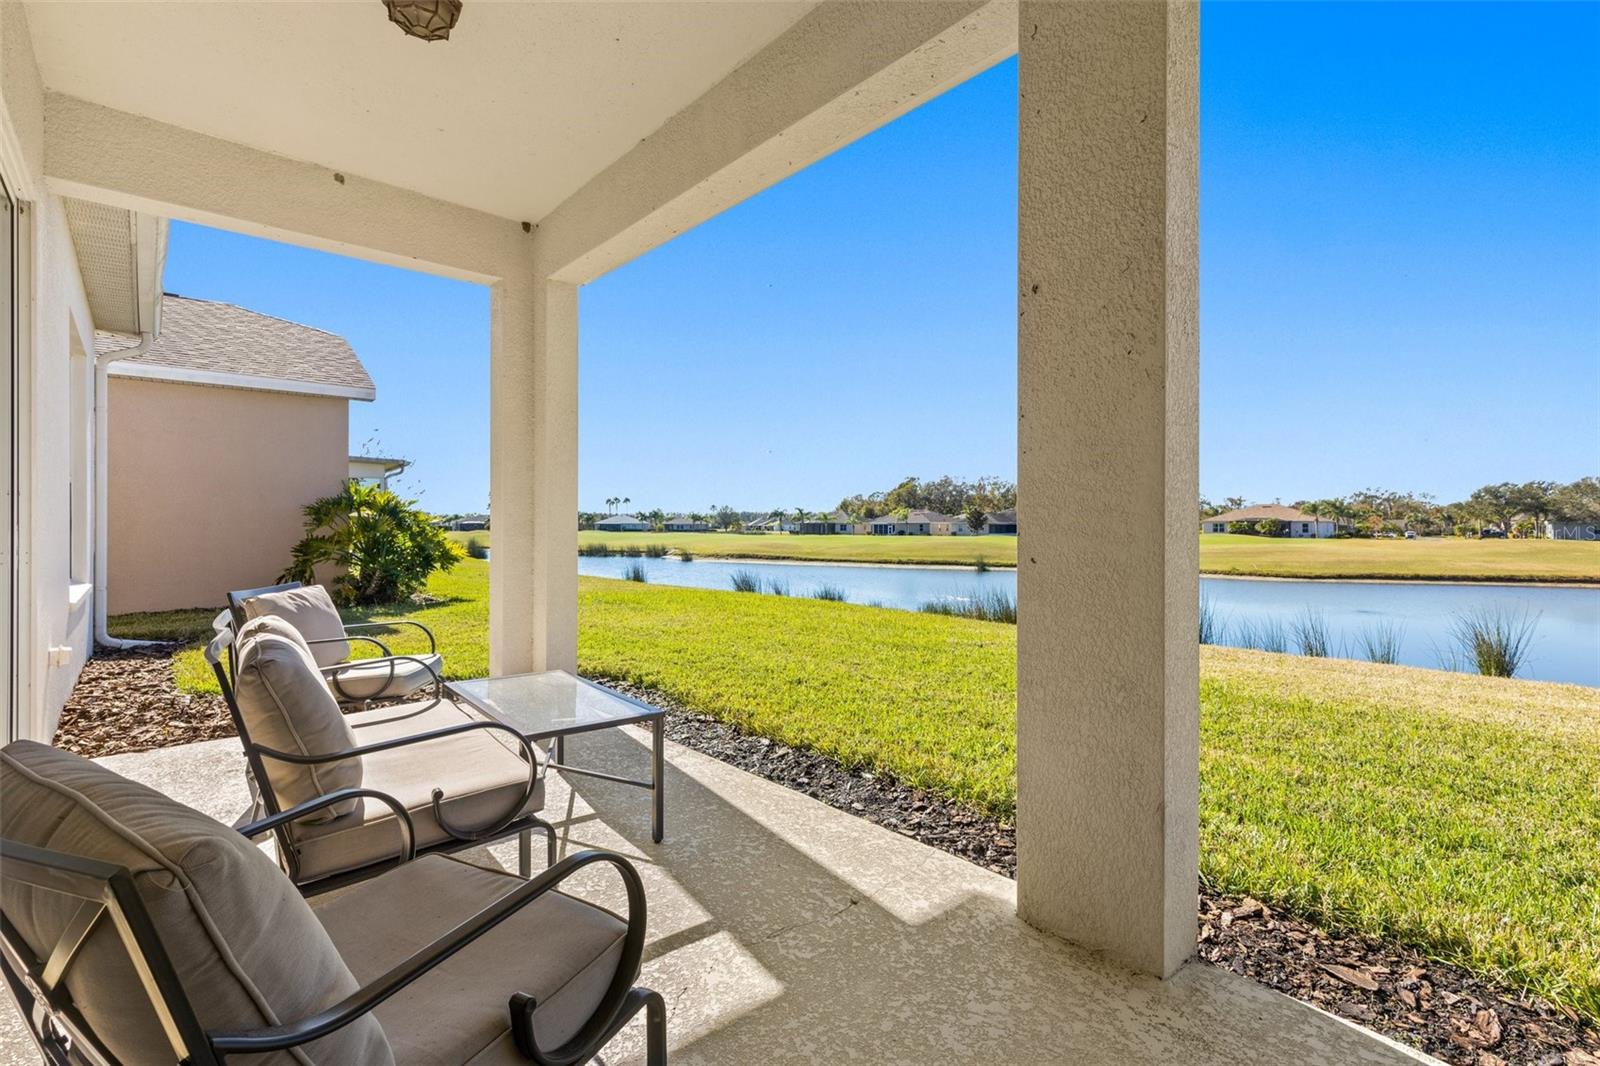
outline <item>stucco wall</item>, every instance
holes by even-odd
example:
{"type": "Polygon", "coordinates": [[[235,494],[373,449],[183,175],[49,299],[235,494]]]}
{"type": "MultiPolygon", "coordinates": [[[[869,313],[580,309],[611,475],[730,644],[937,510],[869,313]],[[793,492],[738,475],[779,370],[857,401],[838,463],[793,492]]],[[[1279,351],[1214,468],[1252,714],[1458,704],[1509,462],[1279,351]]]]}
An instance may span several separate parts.
{"type": "MultiPolygon", "coordinates": [[[[18,619],[16,660],[10,666],[17,684],[15,735],[44,741],[52,738],[59,711],[90,651],[93,604],[85,583],[73,584],[68,485],[72,452],[70,433],[87,425],[89,397],[80,392],[75,412],[71,380],[73,344],[92,340],[92,324],[60,200],[44,184],[44,95],[22,4],[0,4],[0,163],[24,213],[19,220],[19,304],[20,316],[18,459],[19,533],[17,572],[18,619]],[[52,649],[58,649],[59,661],[52,663],[52,649]]],[[[0,717],[0,734],[11,739],[9,716],[0,717]]]]}
{"type": "Polygon", "coordinates": [[[288,562],[291,547],[302,535],[302,508],[313,499],[336,491],[347,474],[348,400],[114,377],[110,378],[108,515],[109,519],[108,610],[113,613],[222,605],[226,591],[272,583],[288,562]]]}

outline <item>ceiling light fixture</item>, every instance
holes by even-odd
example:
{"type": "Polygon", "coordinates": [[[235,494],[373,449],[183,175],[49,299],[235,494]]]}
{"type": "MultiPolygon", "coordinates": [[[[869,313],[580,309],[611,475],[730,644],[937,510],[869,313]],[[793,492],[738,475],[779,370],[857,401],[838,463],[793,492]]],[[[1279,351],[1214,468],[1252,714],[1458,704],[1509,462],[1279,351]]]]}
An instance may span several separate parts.
{"type": "Polygon", "coordinates": [[[462,7],[462,0],[383,0],[389,14],[389,19],[409,35],[427,41],[447,40],[459,17],[462,7]]]}

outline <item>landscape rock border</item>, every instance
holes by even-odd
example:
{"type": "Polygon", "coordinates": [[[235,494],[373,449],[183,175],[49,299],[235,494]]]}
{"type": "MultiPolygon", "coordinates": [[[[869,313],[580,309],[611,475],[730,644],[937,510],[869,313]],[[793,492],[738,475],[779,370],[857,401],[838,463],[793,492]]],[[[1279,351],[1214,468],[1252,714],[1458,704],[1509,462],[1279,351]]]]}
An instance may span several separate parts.
{"type": "MultiPolygon", "coordinates": [[[[1276,911],[1254,899],[1210,892],[1200,886],[1198,958],[1422,1050],[1454,1066],[1600,1066],[1600,1029],[1570,1010],[1518,992],[1491,986],[1460,967],[1430,959],[1414,949],[1364,936],[1325,931],[1312,922],[1276,911]]],[[[615,680],[593,679],[668,711],[666,736],[678,743],[1014,879],[1017,849],[1014,828],[998,819],[870,771],[852,770],[825,756],[743,732],[708,715],[686,709],[659,692],[615,680]]]]}

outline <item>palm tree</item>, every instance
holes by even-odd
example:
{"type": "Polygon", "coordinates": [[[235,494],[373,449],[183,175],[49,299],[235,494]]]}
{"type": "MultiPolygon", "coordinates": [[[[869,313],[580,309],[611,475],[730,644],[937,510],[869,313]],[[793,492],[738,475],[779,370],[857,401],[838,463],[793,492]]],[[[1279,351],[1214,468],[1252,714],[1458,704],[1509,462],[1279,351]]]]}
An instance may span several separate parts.
{"type": "Polygon", "coordinates": [[[631,503],[631,499],[624,497],[620,501],[623,506],[626,506],[631,503]]]}
{"type": "Polygon", "coordinates": [[[1301,511],[1317,520],[1317,531],[1320,536],[1320,520],[1327,512],[1328,501],[1314,500],[1303,503],[1300,507],[1301,511]]]}

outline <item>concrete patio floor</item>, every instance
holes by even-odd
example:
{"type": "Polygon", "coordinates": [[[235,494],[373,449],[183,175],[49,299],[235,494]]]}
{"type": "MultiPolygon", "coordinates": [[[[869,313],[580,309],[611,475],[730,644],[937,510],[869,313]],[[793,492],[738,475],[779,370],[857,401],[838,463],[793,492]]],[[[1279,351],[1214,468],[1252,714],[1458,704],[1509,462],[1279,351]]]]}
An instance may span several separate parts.
{"type": "MultiPolygon", "coordinates": [[[[661,991],[668,1004],[672,1062],[678,1064],[867,1062],[881,1064],[988,1063],[1393,1064],[1437,1061],[1212,966],[1193,963],[1168,982],[1139,977],[1043,934],[1016,919],[1014,882],[688,749],[668,745],[666,841],[651,844],[646,794],[600,780],[555,778],[549,784],[546,817],[560,828],[562,854],[591,847],[614,849],[636,861],[648,889],[650,930],[642,983],[661,991]]],[[[103,759],[108,766],[231,824],[247,806],[243,758],[235,741],[225,740],[103,759]]],[[[572,763],[642,776],[648,761],[644,732],[628,731],[578,737],[567,749],[572,763]]],[[[0,1063],[38,1062],[7,997],[0,1030],[0,1063]]],[[[642,1024],[636,1021],[612,1044],[603,1060],[609,1066],[642,1063],[642,1024]]],[[[576,882],[579,893],[621,907],[621,891],[598,870],[576,882]]],[[[515,842],[467,853],[473,860],[515,870],[515,842]]]]}

